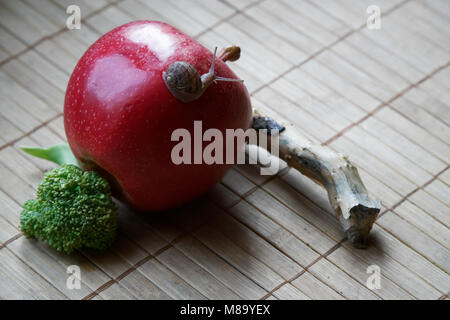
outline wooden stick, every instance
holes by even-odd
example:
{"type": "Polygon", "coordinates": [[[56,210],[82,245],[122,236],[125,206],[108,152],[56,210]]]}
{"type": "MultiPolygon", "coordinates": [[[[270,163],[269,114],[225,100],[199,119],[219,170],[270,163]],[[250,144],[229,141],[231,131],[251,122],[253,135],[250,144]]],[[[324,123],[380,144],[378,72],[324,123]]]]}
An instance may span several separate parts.
{"type": "MultiPolygon", "coordinates": [[[[264,145],[271,153],[270,138],[271,129],[279,131],[279,157],[287,162],[287,164],[322,185],[327,191],[330,202],[350,242],[357,248],[367,248],[369,233],[381,207],[380,201],[370,197],[359,175],[356,167],[343,155],[335,152],[326,146],[315,145],[297,133],[292,124],[284,123],[271,119],[265,115],[254,111],[253,124],[254,129],[268,129],[264,145]]],[[[224,61],[236,61],[240,56],[240,48],[236,46],[230,46],[222,51],[218,58],[224,61]]],[[[257,144],[261,147],[261,140],[257,144]]]]}
{"type": "MultiPolygon", "coordinates": [[[[294,130],[293,125],[274,120],[254,110],[253,129],[268,129],[267,140],[263,145],[267,146],[267,150],[272,153],[270,130],[280,130],[279,134],[279,149],[277,155],[287,162],[288,166],[295,168],[303,174],[322,185],[327,191],[331,205],[343,228],[349,240],[358,248],[367,248],[369,233],[381,207],[380,201],[370,197],[359,175],[356,167],[344,155],[334,152],[329,147],[313,144],[294,130]]],[[[261,140],[257,144],[261,147],[261,140]]]]}

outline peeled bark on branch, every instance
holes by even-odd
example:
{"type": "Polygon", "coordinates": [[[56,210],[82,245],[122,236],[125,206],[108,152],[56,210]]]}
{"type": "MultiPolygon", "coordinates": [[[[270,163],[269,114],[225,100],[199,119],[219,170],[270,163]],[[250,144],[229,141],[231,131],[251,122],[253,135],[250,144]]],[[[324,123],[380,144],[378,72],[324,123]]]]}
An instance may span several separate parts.
{"type": "MultiPolygon", "coordinates": [[[[358,249],[367,247],[369,233],[381,207],[380,201],[370,197],[359,175],[356,167],[343,155],[335,152],[328,147],[313,144],[302,136],[296,133],[292,125],[273,120],[255,110],[253,120],[253,128],[258,129],[265,128],[270,130],[272,128],[276,129],[283,128],[279,133],[279,157],[284,160],[291,167],[295,168],[305,175],[321,184],[327,190],[330,203],[348,238],[358,249]]],[[[270,132],[266,142],[267,150],[271,153],[270,140],[270,132]]]]}
{"type": "MultiPolygon", "coordinates": [[[[297,133],[292,124],[283,123],[277,119],[273,120],[266,116],[255,111],[253,119],[253,128],[258,129],[269,129],[266,143],[257,142],[259,146],[265,146],[270,153],[270,136],[271,130],[279,130],[279,157],[287,162],[289,166],[298,170],[303,174],[323,185],[327,191],[330,202],[349,240],[358,248],[366,248],[369,233],[381,207],[380,201],[370,197],[359,175],[356,167],[343,155],[335,152],[326,146],[315,145],[297,133]]],[[[241,52],[238,46],[230,46],[222,51],[217,57],[225,62],[238,60],[241,52]]]]}

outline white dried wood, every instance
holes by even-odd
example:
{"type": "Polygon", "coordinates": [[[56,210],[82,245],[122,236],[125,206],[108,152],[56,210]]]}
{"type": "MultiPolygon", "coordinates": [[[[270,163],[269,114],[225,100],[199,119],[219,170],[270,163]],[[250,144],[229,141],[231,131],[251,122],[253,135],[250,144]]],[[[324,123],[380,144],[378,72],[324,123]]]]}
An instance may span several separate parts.
{"type": "Polygon", "coordinates": [[[297,288],[308,296],[312,299],[317,300],[341,300],[345,299],[344,297],[328,286],[310,273],[306,272],[299,277],[293,281],[292,280],[292,285],[297,288]]]}
{"type": "Polygon", "coordinates": [[[0,102],[0,114],[23,132],[28,132],[36,128],[40,125],[40,121],[33,116],[10,99],[4,96],[0,102]]]}
{"type": "Polygon", "coordinates": [[[261,23],[270,28],[272,32],[285,41],[290,43],[309,56],[317,52],[324,47],[318,42],[313,38],[307,36],[301,32],[290,26],[283,18],[273,14],[273,12],[269,12],[263,9],[259,6],[253,6],[245,11],[245,15],[246,15],[261,23]],[[272,26],[276,25],[276,28],[272,28],[272,26]]]}
{"type": "Polygon", "coordinates": [[[105,9],[100,11],[99,13],[88,18],[85,23],[89,25],[93,29],[99,33],[102,34],[106,33],[119,26],[126,23],[133,21],[133,17],[129,15],[123,11],[115,7],[111,6],[105,9]]]}
{"type": "Polygon", "coordinates": [[[173,6],[187,15],[193,19],[191,20],[197,21],[201,24],[206,28],[210,28],[220,21],[220,17],[212,13],[211,11],[207,10],[205,4],[200,4],[194,1],[188,0],[169,0],[167,3],[168,5],[173,6]]]}
{"type": "MultiPolygon", "coordinates": [[[[213,29],[231,43],[236,44],[245,43],[245,50],[246,54],[241,54],[242,58],[246,55],[252,56],[255,60],[259,69],[258,72],[263,72],[267,70],[271,70],[276,77],[292,67],[292,63],[290,63],[278,55],[276,51],[266,49],[261,43],[232,25],[230,22],[224,22],[213,29]]],[[[266,83],[271,78],[265,78],[266,83]]]]}
{"type": "Polygon", "coordinates": [[[8,57],[12,55],[16,54],[22,51],[26,48],[26,45],[19,39],[21,38],[17,38],[6,29],[2,26],[0,24],[0,46],[4,52],[8,53],[8,57]]]}
{"type": "Polygon", "coordinates": [[[161,262],[173,272],[190,284],[194,288],[206,297],[210,299],[241,299],[241,297],[231,289],[230,289],[218,280],[211,274],[188,258],[178,250],[174,248],[170,248],[157,256],[157,260],[161,262]]]}
{"type": "Polygon", "coordinates": [[[242,273],[268,291],[272,290],[284,281],[282,277],[275,271],[247,252],[243,250],[236,244],[216,230],[208,226],[206,226],[194,233],[194,236],[215,253],[242,273]]]}
{"type": "MultiPolygon", "coordinates": [[[[413,162],[433,175],[434,175],[446,168],[447,164],[428,152],[419,144],[409,137],[401,134],[396,130],[397,126],[388,126],[378,119],[385,119],[388,114],[384,112],[384,116],[380,115],[380,117],[372,117],[361,123],[360,127],[379,139],[384,143],[398,152],[404,155],[413,162]]],[[[393,113],[389,113],[390,116],[393,113]]]]}
{"type": "Polygon", "coordinates": [[[177,8],[163,0],[156,0],[151,2],[138,0],[143,4],[162,17],[164,21],[180,29],[185,33],[191,36],[196,36],[207,28],[200,19],[193,19],[177,8]]]}
{"type": "Polygon", "coordinates": [[[124,206],[123,204],[117,203],[119,210],[118,220],[120,228],[120,231],[135,243],[137,244],[146,251],[151,254],[155,253],[166,245],[168,243],[162,239],[153,228],[149,225],[141,218],[124,206]]]}
{"type": "MultiPolygon", "coordinates": [[[[303,109],[305,113],[310,113],[312,117],[316,118],[319,127],[327,126],[333,128],[337,133],[352,123],[338,112],[337,112],[335,107],[331,105],[329,106],[323,103],[306,90],[304,83],[308,83],[308,79],[302,75],[300,70],[297,70],[294,76],[291,71],[288,75],[286,75],[269,86],[282,95],[298,108],[303,109]],[[285,79],[289,77],[292,81],[288,81],[285,79]]],[[[270,105],[271,108],[277,108],[276,105],[270,105]]]]}
{"type": "MultiPolygon", "coordinates": [[[[361,119],[365,114],[364,109],[354,104],[344,97],[338,92],[327,87],[326,85],[316,78],[306,72],[300,68],[297,68],[288,73],[283,77],[291,82],[295,87],[302,88],[312,96],[319,100],[318,102],[326,106],[326,110],[337,117],[341,117],[351,121],[351,122],[355,122],[361,119]]],[[[298,100],[298,104],[302,104],[302,100],[298,100]]],[[[294,93],[289,95],[295,97],[294,93]]]]}
{"type": "Polygon", "coordinates": [[[21,237],[8,245],[8,248],[24,262],[37,272],[44,278],[65,295],[72,299],[80,299],[92,292],[92,290],[85,283],[85,277],[81,278],[82,283],[79,290],[69,290],[66,285],[66,280],[69,275],[66,273],[67,269],[65,268],[47,254],[39,249],[35,240],[31,240],[21,237]]]}
{"type": "MultiPolygon", "coordinates": [[[[119,283],[114,283],[109,286],[100,292],[98,295],[101,299],[110,300],[133,300],[137,298],[133,295],[124,287],[119,283]]],[[[92,300],[96,299],[94,297],[92,300]]]]}
{"type": "MultiPolygon", "coordinates": [[[[261,70],[262,75],[257,72],[258,64],[254,62],[253,58],[248,55],[243,54],[239,60],[234,63],[230,66],[232,70],[236,73],[239,78],[244,80],[246,86],[250,92],[263,85],[263,83],[265,80],[264,76],[267,72],[265,70],[261,70]]],[[[213,48],[217,45],[220,49],[226,47],[230,45],[230,41],[223,38],[218,34],[212,31],[208,31],[196,39],[201,43],[208,48],[213,48]]],[[[272,72],[272,77],[274,76],[272,72]]]]}
{"type": "Polygon", "coordinates": [[[401,116],[397,113],[388,108],[384,108],[378,113],[375,116],[394,128],[405,136],[414,141],[427,151],[431,152],[434,155],[440,159],[448,163],[450,152],[450,146],[444,143],[431,135],[427,132],[410,121],[401,116]]]}
{"type": "Polygon", "coordinates": [[[319,255],[306,244],[292,234],[287,230],[266,216],[260,211],[251,206],[246,202],[240,202],[229,210],[232,214],[237,219],[260,236],[266,240],[279,250],[302,266],[305,267],[315,260],[319,255]]]}
{"type": "Polygon", "coordinates": [[[2,164],[4,163],[0,163],[0,174],[2,178],[0,181],[0,189],[19,204],[21,205],[27,200],[33,197],[35,193],[34,186],[27,183],[16,175],[10,171],[11,170],[2,164]]]}
{"type": "Polygon", "coordinates": [[[281,225],[320,254],[324,253],[334,246],[337,242],[328,236],[316,227],[298,215],[267,193],[259,189],[247,197],[247,200],[253,205],[259,209],[266,215],[281,225]]]}
{"type": "MultiPolygon", "coordinates": [[[[320,208],[314,203],[279,179],[275,179],[264,185],[264,190],[267,191],[292,210],[319,229],[328,235],[336,241],[339,241],[345,238],[345,234],[341,229],[341,227],[338,221],[333,215],[333,210],[327,212],[320,208]]],[[[329,202],[328,197],[326,197],[326,201],[329,202]]]]}
{"type": "Polygon", "coordinates": [[[388,60],[390,63],[386,67],[394,71],[404,79],[411,83],[416,83],[425,76],[424,72],[420,71],[417,67],[396,56],[389,48],[386,48],[368,38],[359,32],[355,32],[347,38],[344,41],[379,63],[380,65],[384,65],[388,60]]]}
{"type": "Polygon", "coordinates": [[[208,197],[216,204],[220,207],[224,209],[226,209],[230,207],[240,201],[240,197],[234,193],[229,189],[222,184],[223,183],[217,183],[208,193],[208,197]]]}
{"type": "Polygon", "coordinates": [[[241,174],[236,170],[233,168],[231,168],[222,179],[222,183],[229,188],[234,192],[239,195],[241,196],[248,192],[255,187],[255,184],[241,174]]]}
{"type": "Polygon", "coordinates": [[[0,137],[2,145],[6,145],[12,141],[17,139],[23,136],[24,132],[11,123],[9,120],[0,115],[0,137]]]}
{"type": "MultiPolygon", "coordinates": [[[[16,284],[20,285],[32,295],[34,299],[68,299],[65,295],[42,277],[35,271],[22,261],[7,248],[0,250],[0,269],[9,274],[16,284]]],[[[6,297],[7,299],[11,299],[11,297],[6,297]]]]}
{"type": "Polygon", "coordinates": [[[0,91],[3,97],[8,97],[12,101],[18,105],[24,110],[25,110],[41,122],[46,121],[51,118],[55,116],[57,112],[46,104],[43,100],[32,94],[29,90],[18,83],[6,73],[0,70],[0,91]]]}
{"type": "Polygon", "coordinates": [[[99,254],[96,252],[92,252],[88,250],[82,249],[82,254],[86,257],[102,271],[109,277],[112,279],[116,279],[117,278],[131,268],[133,268],[131,264],[123,259],[111,250],[107,250],[99,254]]]}
{"type": "Polygon", "coordinates": [[[138,270],[140,272],[151,281],[169,295],[173,299],[188,299],[202,300],[207,298],[204,296],[176,274],[171,271],[155,259],[151,259],[139,267],[138,270]]]}
{"type": "Polygon", "coordinates": [[[143,274],[136,270],[134,270],[118,282],[131,293],[135,297],[140,300],[171,300],[172,298],[144,276],[143,274]]]}
{"type": "MultiPolygon", "coordinates": [[[[425,280],[403,265],[385,253],[382,248],[376,248],[375,246],[371,246],[366,250],[357,250],[350,244],[344,241],[343,245],[350,254],[363,260],[369,265],[375,265],[380,267],[380,271],[383,275],[402,288],[407,292],[418,299],[437,299],[441,294],[441,292],[432,286],[425,280]]],[[[378,232],[374,230],[372,240],[375,243],[379,234],[378,232]]]]}
{"type": "MultiPolygon", "coordinates": [[[[202,0],[193,0],[193,2],[195,2],[202,6],[213,14],[223,19],[231,15],[236,12],[235,8],[233,6],[219,0],[210,0],[206,2],[202,0]]],[[[239,3],[242,3],[246,1],[244,1],[239,1],[239,3]]],[[[189,0],[184,0],[187,1],[189,0]]]]}
{"type": "Polygon", "coordinates": [[[385,47],[389,48],[400,58],[404,59],[409,63],[414,65],[426,74],[432,73],[432,71],[448,62],[448,53],[416,35],[412,32],[397,24],[388,16],[383,21],[383,27],[375,33],[370,30],[365,28],[361,30],[361,33],[385,47]],[[389,32],[389,30],[395,30],[395,32],[389,32]]]}
{"type": "Polygon", "coordinates": [[[323,125],[323,123],[309,113],[298,107],[271,88],[270,87],[266,87],[255,94],[254,98],[265,104],[267,106],[274,109],[284,117],[289,119],[296,127],[306,131],[320,141],[323,142],[335,135],[337,131],[329,127],[323,125]]]}
{"type": "Polygon", "coordinates": [[[318,59],[314,59],[309,61],[300,68],[308,73],[326,86],[336,91],[341,95],[350,101],[351,101],[367,112],[371,111],[381,104],[379,98],[370,95],[351,82],[347,80],[347,77],[336,73],[328,66],[320,63],[318,59]]]}
{"type": "Polygon", "coordinates": [[[33,163],[26,159],[24,152],[20,151],[13,147],[8,147],[1,150],[0,153],[0,160],[9,170],[22,178],[26,182],[31,186],[36,188],[42,179],[42,173],[40,169],[33,164],[33,163]]]}
{"type": "Polygon", "coordinates": [[[379,297],[363,285],[358,282],[346,273],[325,259],[321,259],[308,269],[309,272],[332,288],[340,294],[349,299],[359,300],[360,299],[376,300],[380,299],[379,297]]]}
{"type": "MultiPolygon", "coordinates": [[[[82,13],[82,16],[89,15],[107,5],[109,3],[105,0],[98,0],[94,1],[84,0],[77,0],[77,5],[79,5],[82,13]]],[[[55,4],[59,6],[65,10],[68,6],[74,4],[72,0],[52,0],[55,4]]]]}
{"type": "Polygon", "coordinates": [[[19,84],[28,89],[35,95],[37,96],[49,105],[53,109],[58,112],[62,112],[63,108],[64,94],[50,83],[44,78],[36,72],[31,70],[21,62],[17,60],[13,60],[2,66],[2,70],[8,73],[11,78],[15,79],[19,84]]]}
{"type": "MultiPolygon", "coordinates": [[[[372,175],[376,179],[380,181],[392,189],[392,192],[405,196],[415,189],[418,186],[410,179],[402,175],[372,154],[370,154],[360,146],[356,144],[345,136],[342,136],[330,144],[330,147],[335,150],[345,154],[354,162],[357,167],[362,169],[372,175]]],[[[383,200],[382,196],[381,200],[383,200]]]]}
{"type": "Polygon", "coordinates": [[[257,21],[242,14],[237,14],[227,21],[232,24],[237,28],[248,35],[250,37],[257,39],[265,39],[260,43],[265,46],[265,50],[270,50],[276,47],[276,53],[281,57],[294,64],[298,64],[307,59],[308,56],[298,48],[281,38],[270,29],[270,27],[264,25],[257,21]]]}
{"type": "MultiPolygon", "coordinates": [[[[64,6],[66,7],[61,7],[49,0],[36,1],[30,0],[22,0],[31,10],[35,11],[40,14],[43,18],[57,27],[61,29],[66,27],[66,22],[68,15],[66,12],[66,8],[70,5],[64,6]]],[[[81,13],[81,18],[86,14],[83,10],[81,13]]]]}
{"type": "Polygon", "coordinates": [[[197,240],[190,236],[186,236],[181,241],[174,244],[174,246],[192,260],[210,273],[216,278],[242,297],[248,299],[259,299],[266,295],[267,291],[263,289],[257,284],[248,278],[243,274],[225,262],[197,240]]]}
{"type": "Polygon", "coordinates": [[[404,97],[400,97],[391,103],[390,106],[392,109],[398,112],[412,122],[416,124],[440,140],[446,143],[450,140],[450,127],[444,122],[440,119],[436,117],[424,108],[408,99],[404,97]]]}
{"type": "Polygon", "coordinates": [[[1,216],[0,217],[0,245],[8,240],[9,240],[15,236],[20,234],[20,233],[17,226],[14,226],[11,224],[1,216]]]}
{"type": "Polygon", "coordinates": [[[400,92],[408,87],[411,83],[398,75],[390,69],[390,68],[366,55],[350,45],[345,41],[341,41],[330,49],[342,58],[365,73],[376,81],[381,82],[391,89],[395,92],[400,92]]]}
{"type": "Polygon", "coordinates": [[[303,15],[293,10],[280,1],[264,1],[257,5],[266,10],[281,18],[293,28],[305,34],[314,39],[323,45],[328,45],[339,38],[330,32],[321,25],[316,23],[309,19],[308,15],[303,15]]]}
{"type": "MultiPolygon", "coordinates": [[[[332,262],[342,270],[358,281],[361,285],[366,286],[366,283],[371,274],[367,272],[368,268],[370,265],[354,257],[353,253],[346,250],[345,248],[341,247],[327,256],[327,260],[332,262]]],[[[390,300],[394,299],[405,300],[414,299],[414,297],[389,279],[380,271],[380,288],[371,291],[383,299],[388,299],[390,300]]]]}
{"type": "Polygon", "coordinates": [[[449,209],[444,203],[429,193],[423,190],[419,190],[411,195],[407,200],[418,206],[432,216],[437,220],[448,228],[450,227],[450,217],[447,213],[449,209]]]}
{"type": "Polygon", "coordinates": [[[334,18],[333,16],[328,14],[323,10],[315,6],[307,1],[297,1],[295,2],[287,0],[281,0],[284,4],[295,12],[302,16],[306,16],[316,24],[321,26],[330,32],[340,37],[343,36],[350,31],[351,28],[344,23],[341,19],[334,18]]]}
{"type": "Polygon", "coordinates": [[[441,101],[439,96],[434,96],[423,90],[419,87],[412,88],[412,89],[405,93],[404,97],[411,101],[420,106],[425,110],[433,115],[437,118],[444,122],[445,124],[450,125],[450,115],[448,111],[448,107],[445,102],[441,101]]]}
{"type": "Polygon", "coordinates": [[[53,39],[45,40],[33,49],[44,57],[49,57],[56,56],[59,58],[51,60],[51,63],[67,74],[63,78],[66,83],[68,79],[67,75],[70,75],[72,71],[77,64],[78,60],[74,53],[71,53],[71,47],[69,46],[67,50],[63,48],[53,39]]]}
{"type": "Polygon", "coordinates": [[[135,243],[119,231],[115,240],[111,247],[111,250],[122,259],[126,261],[130,265],[135,265],[139,263],[149,256],[149,255],[145,250],[141,248],[135,243]]]}
{"type": "Polygon", "coordinates": [[[411,181],[418,186],[422,185],[431,179],[432,175],[428,173],[417,165],[413,163],[410,159],[381,142],[381,141],[361,128],[361,124],[346,132],[344,136],[350,139],[354,143],[358,145],[371,155],[378,158],[384,162],[384,166],[389,166],[411,181]]]}
{"type": "Polygon", "coordinates": [[[425,187],[425,191],[426,191],[431,194],[437,199],[441,201],[447,205],[449,208],[450,206],[450,188],[445,184],[438,179],[436,180],[435,180],[427,186],[425,187]]]}
{"type": "Polygon", "coordinates": [[[3,300],[11,299],[18,300],[30,300],[34,297],[26,290],[16,282],[14,278],[0,268],[0,299],[3,300]]]}
{"type": "Polygon", "coordinates": [[[402,242],[395,236],[380,227],[375,222],[372,232],[372,244],[387,255],[393,258],[413,272],[442,293],[450,291],[450,276],[444,271],[409,246],[402,242]]]}
{"type": "MultiPolygon", "coordinates": [[[[43,30],[29,23],[23,16],[18,15],[18,13],[12,11],[8,8],[4,6],[3,0],[0,4],[0,25],[7,30],[17,38],[21,40],[28,45],[30,45],[38,41],[43,37],[47,35],[43,30]]],[[[48,28],[48,23],[44,22],[47,26],[48,28]]],[[[49,31],[47,27],[47,32],[49,31]]]]}
{"type": "Polygon", "coordinates": [[[220,232],[233,242],[233,244],[238,246],[254,257],[264,263],[286,280],[290,279],[301,272],[304,269],[294,261],[272,245],[265,239],[254,232],[249,228],[240,223],[229,215],[219,211],[217,208],[211,208],[210,217],[207,222],[208,227],[211,227],[220,232]]]}
{"type": "Polygon", "coordinates": [[[331,16],[342,21],[347,25],[353,29],[357,29],[362,25],[366,23],[366,16],[361,14],[356,14],[346,6],[342,6],[342,4],[336,1],[332,0],[316,1],[308,0],[308,2],[315,6],[324,11],[331,16]]]}
{"type": "Polygon", "coordinates": [[[318,55],[316,58],[322,64],[327,66],[342,77],[345,77],[346,81],[350,82],[376,99],[380,99],[383,101],[387,101],[395,96],[396,92],[394,89],[383,83],[373,78],[372,75],[366,73],[343,59],[331,50],[328,50],[318,55]]]}
{"type": "Polygon", "coordinates": [[[431,216],[412,203],[408,199],[399,206],[394,209],[394,212],[404,219],[406,220],[422,231],[448,249],[449,249],[450,239],[450,232],[449,228],[442,223],[431,216]]]}
{"type": "Polygon", "coordinates": [[[293,286],[289,283],[287,283],[272,293],[275,297],[281,300],[310,300],[310,298],[302,292],[295,287],[293,286]]]}

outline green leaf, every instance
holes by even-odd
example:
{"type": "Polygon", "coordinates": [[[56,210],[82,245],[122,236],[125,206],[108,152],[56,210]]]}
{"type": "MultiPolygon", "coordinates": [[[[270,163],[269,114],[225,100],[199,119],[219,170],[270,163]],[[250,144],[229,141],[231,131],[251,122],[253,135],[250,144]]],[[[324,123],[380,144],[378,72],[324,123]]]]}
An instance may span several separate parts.
{"type": "Polygon", "coordinates": [[[67,164],[72,164],[78,166],[78,163],[69,146],[66,142],[61,144],[54,145],[48,148],[35,147],[31,147],[21,146],[20,148],[25,152],[36,157],[48,160],[56,163],[60,165],[67,164]]]}

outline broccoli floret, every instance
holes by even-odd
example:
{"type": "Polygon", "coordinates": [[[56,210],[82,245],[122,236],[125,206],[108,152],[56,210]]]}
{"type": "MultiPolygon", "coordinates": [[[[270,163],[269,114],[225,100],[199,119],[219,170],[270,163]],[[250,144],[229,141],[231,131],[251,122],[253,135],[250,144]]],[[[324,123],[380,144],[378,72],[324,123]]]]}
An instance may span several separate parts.
{"type": "Polygon", "coordinates": [[[25,202],[20,220],[21,228],[25,236],[36,238],[46,242],[59,251],[70,253],[74,250],[86,247],[102,250],[107,249],[114,240],[117,228],[117,208],[112,200],[110,186],[106,180],[93,171],[83,171],[75,165],[65,164],[60,167],[52,170],[45,175],[38,187],[36,200],[32,199],[25,202]]]}

